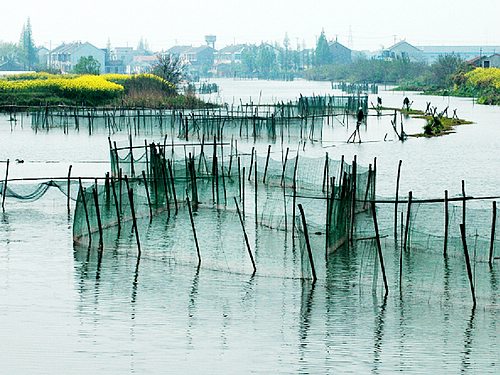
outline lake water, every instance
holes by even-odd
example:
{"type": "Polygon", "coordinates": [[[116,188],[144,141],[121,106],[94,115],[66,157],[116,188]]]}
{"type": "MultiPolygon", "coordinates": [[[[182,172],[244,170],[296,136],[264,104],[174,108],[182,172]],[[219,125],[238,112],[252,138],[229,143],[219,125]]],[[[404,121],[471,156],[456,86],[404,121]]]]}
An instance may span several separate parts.
{"type": "MultiPolygon", "coordinates": [[[[247,263],[240,272],[227,272],[227,268],[206,265],[197,270],[191,241],[177,241],[173,233],[188,233],[188,217],[183,214],[174,222],[155,217],[152,224],[140,221],[144,253],[138,262],[135,240],[128,228],[121,236],[107,238],[101,259],[96,250],[72,246],[72,217],[67,215],[65,195],[53,190],[38,201],[26,203],[8,199],[0,223],[0,374],[168,373],[478,373],[500,373],[500,272],[498,260],[491,268],[484,261],[473,264],[478,305],[473,309],[463,259],[424,252],[405,253],[403,263],[403,280],[399,286],[399,249],[389,238],[382,241],[390,293],[385,299],[375,250],[371,241],[359,241],[352,248],[331,254],[317,283],[300,279],[300,251],[288,240],[262,228],[261,237],[250,236],[259,270],[253,277],[247,263]],[[280,263],[263,264],[275,254],[280,263]]],[[[445,188],[457,195],[465,178],[468,195],[499,195],[500,108],[475,105],[471,99],[431,97],[382,90],[380,94],[386,106],[401,106],[405,94],[414,101],[413,107],[423,109],[428,101],[441,108],[458,108],[459,117],[475,121],[473,125],[459,126],[454,134],[432,139],[410,139],[403,143],[395,141],[388,117],[370,116],[360,144],[345,144],[354,127],[333,125],[323,141],[303,144],[305,155],[322,156],[326,150],[333,159],[358,157],[360,164],[367,165],[377,156],[377,194],[393,197],[398,160],[403,160],[401,190],[423,198],[442,197],[445,188]]],[[[7,117],[0,117],[0,161],[22,159],[26,162],[12,164],[8,177],[65,177],[71,163],[74,176],[102,175],[110,169],[107,132],[65,134],[59,129],[35,134],[26,118],[12,127],[7,117]]],[[[329,83],[299,82],[216,80],[221,88],[220,99],[229,103],[285,100],[304,95],[332,93],[329,83]]],[[[233,238],[235,217],[220,218],[221,233],[214,243],[201,242],[201,252],[210,253],[210,248],[241,249],[243,244],[233,238]]],[[[404,122],[407,132],[420,132],[422,121],[409,119],[404,122]]],[[[127,134],[119,133],[111,135],[119,144],[127,144],[127,134]]],[[[199,228],[201,238],[211,230],[208,222],[199,228]]],[[[5,163],[0,163],[0,177],[5,174],[5,163]]],[[[242,150],[253,144],[242,142],[242,150]]],[[[144,134],[134,140],[143,143],[144,134]]]]}

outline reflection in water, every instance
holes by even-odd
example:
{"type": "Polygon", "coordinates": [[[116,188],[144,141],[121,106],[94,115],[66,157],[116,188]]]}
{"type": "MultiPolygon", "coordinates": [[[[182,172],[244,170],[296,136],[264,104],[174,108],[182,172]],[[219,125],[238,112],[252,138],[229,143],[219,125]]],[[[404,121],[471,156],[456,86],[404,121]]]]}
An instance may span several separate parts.
{"type": "Polygon", "coordinates": [[[474,329],[475,306],[471,311],[470,317],[464,333],[464,347],[462,353],[461,369],[461,373],[466,373],[470,369],[471,361],[472,341],[472,337],[474,329]]]}
{"type": "Polygon", "coordinates": [[[374,337],[373,364],[372,373],[379,374],[379,365],[381,364],[382,344],[384,333],[385,315],[387,303],[387,294],[384,294],[383,300],[381,306],[378,305],[378,299],[376,294],[373,294],[373,302],[375,318],[374,331],[374,337]]]}

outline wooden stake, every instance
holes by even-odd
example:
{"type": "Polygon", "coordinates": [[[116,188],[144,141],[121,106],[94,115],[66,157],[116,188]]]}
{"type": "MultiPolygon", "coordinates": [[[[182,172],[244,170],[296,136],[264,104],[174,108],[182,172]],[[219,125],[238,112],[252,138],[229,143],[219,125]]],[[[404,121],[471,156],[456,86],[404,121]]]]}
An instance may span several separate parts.
{"type": "Polygon", "coordinates": [[[404,249],[407,250],[407,244],[409,232],[410,220],[411,211],[412,195],[412,191],[410,191],[409,194],[407,210],[406,224],[405,228],[404,245],[404,249]]]}
{"type": "Polygon", "coordinates": [[[267,172],[269,161],[271,149],[271,145],[268,145],[268,149],[266,161],[264,173],[263,180],[264,185],[265,183],[267,172]]]}
{"type": "Polygon", "coordinates": [[[466,265],[467,272],[470,285],[471,292],[473,300],[473,306],[475,309],[476,305],[476,299],[473,281],[473,277],[470,262],[469,254],[468,252],[466,238],[465,226],[462,222],[462,224],[460,224],[460,228],[463,246],[466,265]]]}
{"type": "Polygon", "coordinates": [[[10,161],[11,160],[7,159],[6,167],[6,171],[4,183],[2,197],[2,210],[5,211],[5,201],[7,190],[8,176],[10,161]]]}
{"type": "Polygon", "coordinates": [[[153,213],[152,210],[152,206],[149,192],[148,183],[146,177],[145,171],[143,169],[142,173],[143,181],[145,187],[147,198],[149,208],[150,218],[150,222],[152,222],[153,213]]]}
{"type": "Polygon", "coordinates": [[[398,167],[397,177],[396,186],[395,206],[394,213],[394,237],[397,241],[397,230],[398,226],[397,222],[398,216],[398,201],[399,193],[400,177],[402,161],[403,160],[399,160],[398,167]]]}
{"type": "Polygon", "coordinates": [[[303,208],[301,204],[297,204],[300,212],[304,233],[309,260],[311,268],[312,277],[313,283],[316,282],[317,278],[314,263],[311,247],[309,237],[307,225],[305,216],[303,208]]]}
{"type": "Polygon", "coordinates": [[[446,258],[447,254],[448,236],[449,220],[449,215],[448,196],[448,190],[445,190],[445,196],[444,200],[445,210],[445,214],[444,233],[444,245],[443,254],[446,258]]]}
{"type": "Polygon", "coordinates": [[[191,205],[188,194],[187,190],[186,192],[186,200],[189,212],[192,229],[196,247],[198,259],[198,267],[202,266],[201,265],[202,260],[201,259],[201,255],[199,246],[195,227],[192,210],[191,205]]]}
{"type": "Polygon", "coordinates": [[[243,219],[238,205],[236,197],[234,197],[234,201],[236,206],[236,208],[242,228],[247,249],[253,268],[253,274],[255,274],[256,270],[256,266],[253,255],[251,250],[250,245],[247,234],[245,228],[243,219]]]}
{"type": "Polygon", "coordinates": [[[97,220],[99,233],[99,249],[102,250],[103,248],[103,235],[102,224],[100,215],[100,211],[98,198],[97,185],[97,181],[95,182],[95,186],[93,189],[93,194],[97,220]]]}
{"type": "Polygon", "coordinates": [[[141,248],[138,230],[136,217],[134,203],[133,193],[133,189],[132,188],[128,188],[128,193],[131,209],[132,218],[133,222],[133,227],[135,234],[138,250],[138,255],[140,258],[141,254],[141,248]]]}
{"type": "Polygon", "coordinates": [[[493,200],[492,205],[492,217],[491,238],[490,245],[489,258],[489,262],[490,268],[492,265],[494,249],[495,234],[496,220],[496,216],[497,202],[493,200]]]}
{"type": "Polygon", "coordinates": [[[116,214],[117,218],[118,232],[119,234],[121,230],[121,221],[120,212],[119,203],[116,191],[114,178],[115,177],[111,176],[111,186],[114,199],[115,203],[116,214]]]}
{"type": "Polygon", "coordinates": [[[70,212],[70,195],[71,179],[71,175],[72,165],[70,165],[69,168],[68,172],[67,187],[67,208],[69,214],[70,212]]]}
{"type": "Polygon", "coordinates": [[[92,240],[92,235],[87,206],[85,196],[85,191],[84,191],[81,179],[79,179],[80,196],[81,196],[83,206],[85,214],[86,222],[88,230],[89,242],[89,247],[90,247],[92,240]]]}
{"type": "Polygon", "coordinates": [[[385,292],[385,296],[389,295],[388,294],[388,285],[386,276],[384,263],[381,245],[380,239],[379,232],[378,224],[376,216],[376,209],[375,204],[373,201],[371,204],[374,226],[376,234],[376,241],[378,254],[382,272],[384,284],[385,292]]]}

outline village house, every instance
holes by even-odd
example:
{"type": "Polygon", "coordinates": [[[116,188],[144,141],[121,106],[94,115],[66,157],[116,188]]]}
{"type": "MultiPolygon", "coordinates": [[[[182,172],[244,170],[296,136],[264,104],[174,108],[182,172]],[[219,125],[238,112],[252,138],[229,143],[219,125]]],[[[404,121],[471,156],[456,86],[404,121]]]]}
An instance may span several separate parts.
{"type": "Polygon", "coordinates": [[[332,61],[332,63],[337,64],[347,64],[352,62],[352,53],[351,49],[348,48],[343,45],[336,40],[334,42],[330,44],[330,49],[332,61]]]}
{"type": "Polygon", "coordinates": [[[475,67],[488,68],[500,68],[500,54],[496,53],[488,56],[479,56],[475,58],[468,61],[466,62],[469,64],[475,67]]]}
{"type": "Polygon", "coordinates": [[[216,53],[215,60],[215,65],[226,64],[236,64],[242,62],[242,54],[247,45],[244,44],[238,44],[234,45],[230,45],[223,48],[216,53]]]}
{"type": "Polygon", "coordinates": [[[100,72],[105,73],[105,56],[106,54],[105,50],[100,49],[87,42],[84,43],[80,42],[75,42],[66,44],[64,43],[51,51],[48,55],[48,66],[54,69],[58,69],[63,73],[68,73],[72,72],[75,66],[82,57],[92,57],[100,63],[100,72]]]}
{"type": "Polygon", "coordinates": [[[422,51],[418,48],[403,40],[386,49],[382,50],[379,58],[386,60],[394,60],[398,59],[407,60],[414,62],[424,61],[424,56],[422,51]]]}
{"type": "Polygon", "coordinates": [[[452,54],[461,58],[464,60],[469,60],[474,59],[479,56],[485,56],[492,55],[500,51],[500,46],[486,46],[474,45],[472,46],[419,46],[418,48],[422,51],[424,58],[427,63],[432,63],[436,61],[440,56],[448,55],[452,54]]]}

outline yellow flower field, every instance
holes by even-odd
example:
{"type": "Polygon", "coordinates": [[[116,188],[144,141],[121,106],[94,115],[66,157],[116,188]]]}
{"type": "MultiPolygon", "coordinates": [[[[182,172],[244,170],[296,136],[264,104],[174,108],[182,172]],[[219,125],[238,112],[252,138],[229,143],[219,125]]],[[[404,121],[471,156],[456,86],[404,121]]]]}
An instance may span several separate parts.
{"type": "Polygon", "coordinates": [[[136,88],[138,82],[141,88],[154,86],[170,92],[175,92],[175,86],[169,82],[158,76],[151,74],[128,75],[122,74],[86,75],[57,75],[41,72],[43,73],[29,73],[7,76],[0,79],[0,93],[15,95],[18,94],[37,96],[39,94],[87,101],[106,100],[117,98],[126,91],[126,87],[130,87],[134,82],[136,88]]]}
{"type": "Polygon", "coordinates": [[[500,68],[477,68],[465,74],[469,83],[475,86],[479,86],[484,87],[491,86],[497,89],[500,89],[500,68]]]}

